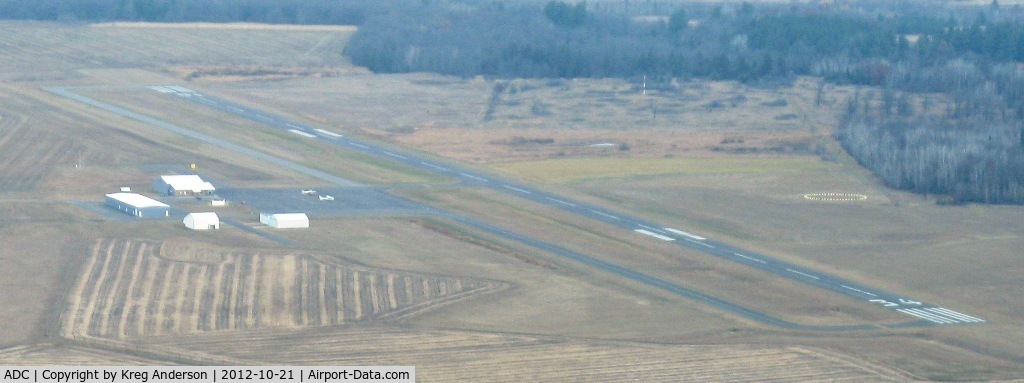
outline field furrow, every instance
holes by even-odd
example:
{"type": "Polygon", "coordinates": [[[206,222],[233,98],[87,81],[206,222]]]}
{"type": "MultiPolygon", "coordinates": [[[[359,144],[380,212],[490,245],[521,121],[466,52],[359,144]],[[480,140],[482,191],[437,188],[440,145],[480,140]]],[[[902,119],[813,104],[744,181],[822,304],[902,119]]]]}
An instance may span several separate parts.
{"type": "Polygon", "coordinates": [[[503,288],[504,284],[358,267],[323,260],[314,255],[304,254],[245,253],[178,243],[143,240],[100,240],[95,243],[70,299],[62,334],[118,339],[214,331],[331,326],[358,321],[369,321],[417,313],[436,304],[503,288]]]}

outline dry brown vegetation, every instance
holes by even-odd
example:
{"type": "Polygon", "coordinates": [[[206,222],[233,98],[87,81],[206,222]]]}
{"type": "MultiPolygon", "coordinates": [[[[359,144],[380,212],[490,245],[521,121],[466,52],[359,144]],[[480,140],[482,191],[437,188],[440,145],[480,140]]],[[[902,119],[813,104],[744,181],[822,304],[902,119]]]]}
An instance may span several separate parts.
{"type": "Polygon", "coordinates": [[[117,352],[72,346],[64,346],[53,344],[40,344],[38,345],[24,345],[0,349],[0,363],[13,366],[24,365],[54,365],[75,366],[86,365],[109,366],[141,366],[164,365],[173,364],[163,360],[153,359],[117,352]]]}
{"type": "MultiPolygon", "coordinates": [[[[792,88],[764,89],[737,84],[693,81],[643,95],[633,84],[615,80],[515,81],[491,103],[495,80],[451,78],[426,74],[374,75],[350,66],[340,52],[351,31],[187,28],[93,27],[4,21],[0,50],[0,259],[0,339],[3,347],[53,341],[58,343],[0,349],[0,361],[7,364],[256,363],[415,364],[423,381],[630,381],[883,381],[921,378],[955,380],[1019,378],[1024,359],[1018,346],[1024,338],[1019,287],[1022,209],[1010,207],[935,207],[929,199],[891,192],[843,156],[830,135],[837,109],[854,90],[828,86],[820,106],[815,101],[818,79],[800,79],[792,88]],[[230,226],[213,233],[189,233],[177,222],[118,222],[68,203],[101,200],[101,194],[123,185],[146,191],[157,173],[196,162],[205,176],[231,185],[292,187],[320,182],[52,95],[40,86],[86,85],[81,93],[304,163],[331,163],[329,171],[368,183],[427,182],[444,180],[378,160],[312,143],[145,89],[144,85],[181,85],[341,133],[359,135],[493,167],[493,171],[615,210],[633,213],[861,282],[923,299],[990,320],[984,325],[817,335],[768,329],[688,300],[652,290],[438,218],[344,217],[318,220],[312,229],[279,234],[302,245],[288,248],[230,226]],[[860,193],[870,197],[854,204],[804,201],[803,194],[832,191],[860,193]],[[438,307],[447,300],[508,287],[498,293],[438,307]],[[727,163],[769,160],[739,172],[727,163]],[[573,170],[570,177],[548,177],[557,170],[573,170]],[[595,158],[594,167],[565,163],[595,158]]],[[[662,273],[689,287],[720,290],[729,298],[812,323],[900,322],[908,318],[690,252],[681,252],[507,196],[430,185],[409,195],[474,213],[491,222],[651,272],[662,273]]],[[[236,205],[227,214],[249,223],[253,212],[236,205]]]]}
{"type": "Polygon", "coordinates": [[[94,246],[70,295],[68,308],[63,318],[62,335],[69,338],[90,337],[119,339],[167,334],[181,335],[209,331],[328,326],[409,315],[446,302],[501,289],[507,285],[494,282],[386,271],[348,265],[310,254],[235,251],[205,247],[192,243],[163,242],[144,240],[99,240],[94,246]]]}
{"type": "Polygon", "coordinates": [[[799,382],[818,381],[841,382],[877,382],[902,380],[898,375],[867,366],[849,359],[806,348],[749,346],[733,347],[711,346],[688,346],[622,342],[592,341],[495,333],[477,333],[443,330],[424,330],[397,328],[361,327],[322,332],[259,332],[247,334],[243,340],[252,347],[239,348],[233,345],[242,340],[237,333],[225,333],[186,343],[172,338],[150,340],[155,348],[181,348],[265,363],[272,361],[303,365],[362,364],[417,365],[417,379],[426,382],[468,381],[477,382],[566,381],[585,382],[624,382],[628,381],[661,382],[699,381],[714,382],[799,382]]]}

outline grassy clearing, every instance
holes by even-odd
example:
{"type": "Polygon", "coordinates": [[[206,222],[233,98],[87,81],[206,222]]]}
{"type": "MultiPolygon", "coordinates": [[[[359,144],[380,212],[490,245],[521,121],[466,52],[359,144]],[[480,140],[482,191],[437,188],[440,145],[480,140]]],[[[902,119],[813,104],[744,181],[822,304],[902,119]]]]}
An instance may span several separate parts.
{"type": "Polygon", "coordinates": [[[830,165],[815,158],[803,157],[727,157],[725,158],[582,158],[560,159],[492,164],[492,168],[531,180],[546,183],[566,183],[594,179],[654,175],[725,175],[748,174],[790,173],[824,170],[830,165]]]}
{"type": "Polygon", "coordinates": [[[88,89],[79,91],[84,95],[133,110],[202,133],[216,136],[222,139],[319,170],[361,183],[400,183],[438,182],[446,179],[424,171],[406,167],[390,161],[343,149],[333,144],[301,137],[294,134],[196,104],[176,97],[172,97],[147,89],[88,89]]]}

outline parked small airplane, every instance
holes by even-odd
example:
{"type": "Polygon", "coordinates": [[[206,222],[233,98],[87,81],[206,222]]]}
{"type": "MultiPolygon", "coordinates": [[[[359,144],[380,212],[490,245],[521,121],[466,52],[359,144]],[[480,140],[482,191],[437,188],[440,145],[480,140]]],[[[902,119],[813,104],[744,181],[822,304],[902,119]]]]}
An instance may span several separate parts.
{"type": "Polygon", "coordinates": [[[319,195],[319,199],[322,201],[333,201],[335,198],[333,196],[327,195],[319,195]]]}
{"type": "Polygon", "coordinates": [[[310,190],[304,189],[300,191],[302,195],[312,195],[317,193],[317,191],[315,190],[310,190]]]}

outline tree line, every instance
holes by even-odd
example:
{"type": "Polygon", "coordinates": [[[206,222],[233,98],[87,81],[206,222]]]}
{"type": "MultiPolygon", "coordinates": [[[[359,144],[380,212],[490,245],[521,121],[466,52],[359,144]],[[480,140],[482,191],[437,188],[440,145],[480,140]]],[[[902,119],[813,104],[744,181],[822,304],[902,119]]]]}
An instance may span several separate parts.
{"type": "Polygon", "coordinates": [[[585,3],[549,2],[545,5],[501,6],[493,4],[470,8],[422,7],[404,10],[403,17],[369,18],[345,50],[355,63],[379,72],[427,71],[459,76],[530,77],[616,77],[636,80],[642,76],[653,82],[695,77],[763,84],[784,83],[799,75],[821,76],[829,82],[872,86],[878,94],[865,92],[852,99],[837,133],[844,149],[891,187],[920,193],[943,195],[945,202],[1024,203],[1024,77],[1015,62],[1024,61],[1024,25],[1020,21],[1020,8],[976,7],[977,13],[955,16],[927,3],[900,2],[897,10],[876,2],[851,10],[836,11],[809,6],[696,5],[660,10],[662,17],[650,17],[651,7],[635,12],[603,3],[592,8],[585,3]]]}
{"type": "Polygon", "coordinates": [[[0,18],[7,19],[74,22],[137,21],[162,22],[253,22],[287,24],[328,24],[351,25],[361,24],[366,18],[367,13],[378,9],[379,2],[368,0],[210,0],[194,1],[190,0],[0,0],[0,18]]]}
{"type": "Polygon", "coordinates": [[[1024,137],[1021,132],[1024,115],[1024,76],[1017,64],[1024,60],[1024,11],[1018,6],[949,7],[932,1],[844,0],[828,3],[713,3],[657,1],[585,2],[550,0],[501,1],[483,0],[0,0],[0,18],[76,21],[246,22],[360,25],[344,50],[354,63],[382,73],[426,71],[465,77],[481,75],[500,78],[646,78],[648,86],[658,87],[676,79],[704,78],[764,85],[783,84],[801,75],[819,76],[830,82],[870,86],[879,92],[861,92],[850,101],[837,136],[852,156],[892,187],[923,193],[947,195],[953,202],[1022,203],[1024,137]]]}

